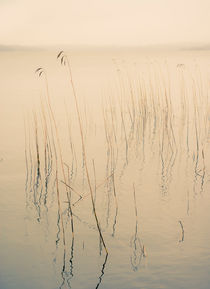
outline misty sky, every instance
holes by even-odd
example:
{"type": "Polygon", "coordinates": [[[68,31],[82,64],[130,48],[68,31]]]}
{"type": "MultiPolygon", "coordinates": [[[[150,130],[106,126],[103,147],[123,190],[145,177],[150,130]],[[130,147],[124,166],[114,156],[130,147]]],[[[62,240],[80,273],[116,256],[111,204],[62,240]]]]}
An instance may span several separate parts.
{"type": "Polygon", "coordinates": [[[184,43],[210,43],[210,0],[58,0],[0,0],[0,45],[57,45],[61,44],[74,45],[86,44],[93,45],[140,45],[161,44],[184,43]]]}

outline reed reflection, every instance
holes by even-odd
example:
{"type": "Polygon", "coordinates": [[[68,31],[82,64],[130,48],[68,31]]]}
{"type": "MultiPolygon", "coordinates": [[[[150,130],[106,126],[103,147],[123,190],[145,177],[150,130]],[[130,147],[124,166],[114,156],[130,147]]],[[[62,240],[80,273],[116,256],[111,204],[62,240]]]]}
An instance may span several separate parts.
{"type": "MultiPolygon", "coordinates": [[[[68,82],[71,86],[70,96],[65,105],[66,116],[60,119],[56,112],[56,106],[49,92],[49,85],[46,71],[40,67],[36,71],[43,86],[43,96],[40,102],[40,110],[33,112],[31,117],[25,123],[25,151],[26,173],[25,187],[27,208],[35,210],[37,221],[41,224],[46,216],[53,215],[52,219],[48,218],[54,225],[54,236],[57,252],[62,249],[62,260],[59,272],[60,288],[71,288],[73,276],[75,278],[74,266],[76,246],[76,232],[85,228],[98,232],[99,244],[98,252],[98,238],[96,250],[100,257],[105,253],[96,289],[100,286],[104,278],[108,257],[108,247],[105,242],[104,235],[112,246],[116,239],[116,235],[122,233],[120,214],[130,200],[127,195],[123,195],[126,187],[119,187],[132,182],[140,169],[146,187],[158,175],[160,179],[160,188],[154,191],[161,191],[163,198],[173,191],[173,181],[177,181],[178,170],[180,170],[180,177],[184,175],[183,190],[187,196],[187,203],[184,208],[185,213],[190,214],[190,198],[191,190],[194,195],[205,192],[207,185],[207,142],[208,137],[207,120],[208,100],[204,98],[204,104],[199,100],[203,93],[202,84],[195,79],[191,79],[185,66],[178,64],[176,68],[178,75],[177,91],[172,94],[171,78],[168,72],[168,67],[160,68],[159,62],[150,63],[146,70],[146,75],[142,72],[132,77],[129,72],[115,60],[117,78],[116,91],[103,97],[102,106],[89,115],[86,103],[80,100],[75,89],[70,62],[67,54],[62,51],[58,54],[58,60],[67,70],[68,82]],[[193,97],[193,102],[189,102],[191,93],[193,97]],[[94,136],[90,133],[94,126],[94,136]],[[75,118],[78,122],[75,126],[75,118]]],[[[133,183],[133,200],[135,216],[135,227],[130,242],[132,252],[130,256],[131,267],[133,271],[138,271],[141,265],[142,260],[147,254],[141,238],[138,216],[135,185],[133,183]]],[[[180,219],[181,236],[179,242],[184,242],[184,225],[180,219]]],[[[128,221],[132,218],[127,211],[124,213],[128,221]]],[[[142,203],[147,201],[143,194],[142,203]]],[[[82,244],[92,242],[87,239],[82,244]]]]}
{"type": "Polygon", "coordinates": [[[130,258],[131,266],[133,270],[133,271],[137,271],[139,268],[141,263],[142,257],[146,257],[146,253],[145,246],[143,245],[139,236],[139,232],[138,215],[136,200],[136,197],[135,186],[133,183],[133,194],[134,200],[135,218],[135,232],[130,241],[130,245],[133,251],[132,250],[132,254],[130,258]]]}

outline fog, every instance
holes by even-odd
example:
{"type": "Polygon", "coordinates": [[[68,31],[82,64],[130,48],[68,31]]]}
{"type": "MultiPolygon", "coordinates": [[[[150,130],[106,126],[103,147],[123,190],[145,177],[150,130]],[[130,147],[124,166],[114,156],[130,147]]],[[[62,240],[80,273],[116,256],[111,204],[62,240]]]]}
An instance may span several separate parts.
{"type": "Polygon", "coordinates": [[[39,0],[0,0],[0,45],[25,45],[29,46],[58,45],[121,45],[135,46],[163,44],[181,44],[185,43],[202,44],[210,44],[209,28],[210,22],[210,1],[206,0],[179,0],[175,1],[169,0],[59,0],[47,0],[43,1],[39,0]]]}

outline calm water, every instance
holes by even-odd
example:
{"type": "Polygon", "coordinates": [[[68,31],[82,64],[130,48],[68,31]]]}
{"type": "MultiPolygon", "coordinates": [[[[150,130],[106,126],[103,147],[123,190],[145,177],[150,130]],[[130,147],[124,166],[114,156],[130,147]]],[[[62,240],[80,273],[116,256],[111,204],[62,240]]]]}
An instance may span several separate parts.
{"type": "Polygon", "coordinates": [[[93,191],[94,202],[101,229],[109,253],[107,257],[100,239],[93,212],[86,173],[74,97],[67,67],[61,65],[56,58],[58,52],[16,51],[0,52],[0,113],[1,117],[0,128],[1,137],[0,156],[0,289],[110,288],[132,289],[137,288],[180,288],[200,289],[209,288],[210,248],[210,193],[210,51],[144,52],[124,51],[74,51],[66,53],[70,61],[80,110],[88,170],[93,191]],[[71,200],[74,228],[74,238],[72,238],[71,223],[67,193],[71,200]],[[35,71],[39,66],[45,70],[39,78],[35,71]],[[49,108],[48,95],[53,109],[54,122],[49,108]],[[59,189],[60,210],[59,211],[57,189],[59,189]],[[74,190],[66,188],[64,181],[74,190]],[[60,161],[63,161],[64,175],[60,161]]]}

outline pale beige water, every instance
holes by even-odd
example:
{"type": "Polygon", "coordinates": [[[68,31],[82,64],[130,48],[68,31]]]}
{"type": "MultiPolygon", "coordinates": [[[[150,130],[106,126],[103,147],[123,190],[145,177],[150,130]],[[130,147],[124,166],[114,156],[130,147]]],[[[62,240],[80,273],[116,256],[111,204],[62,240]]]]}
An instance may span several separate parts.
{"type": "MultiPolygon", "coordinates": [[[[73,188],[83,194],[89,191],[81,151],[81,143],[74,100],[67,70],[56,59],[57,52],[1,52],[0,57],[1,64],[0,71],[1,78],[0,93],[1,136],[0,155],[0,221],[0,288],[98,288],[180,288],[209,288],[209,246],[210,242],[209,219],[210,144],[209,125],[210,55],[209,51],[160,52],[120,51],[77,51],[68,52],[71,65],[82,117],[88,164],[92,185],[103,183],[96,192],[96,208],[109,254],[106,260],[104,250],[100,251],[99,238],[92,212],[90,197],[86,198],[73,207],[75,234],[73,246],[70,224],[68,220],[65,187],[60,183],[61,200],[66,236],[66,251],[63,247],[61,229],[57,214],[57,203],[54,179],[55,159],[52,175],[49,181],[47,200],[45,204],[43,194],[38,205],[34,203],[34,189],[36,185],[36,156],[33,112],[37,113],[42,179],[44,178],[44,138],[41,125],[42,121],[40,99],[46,104],[46,83],[33,72],[39,67],[44,67],[47,73],[50,94],[57,123],[64,161],[71,167],[73,159],[70,147],[67,120],[69,116],[71,131],[71,138],[75,151],[71,183],[73,188]],[[112,181],[103,182],[112,172],[115,163],[115,183],[118,209],[116,210],[112,181]],[[137,232],[136,222],[133,184],[135,188],[138,217],[137,232]],[[132,94],[134,98],[135,122],[132,130],[132,94]],[[26,171],[25,150],[24,117],[26,125],[26,151],[28,171],[26,171]],[[102,107],[105,112],[105,117],[108,134],[108,143],[106,139],[102,107]],[[165,95],[170,96],[171,102],[169,115],[165,95]],[[143,123],[143,107],[147,98],[146,111],[147,115],[143,123]],[[153,99],[157,108],[156,119],[152,105],[153,99]],[[120,102],[125,123],[124,131],[120,109],[120,102]],[[145,248],[144,255],[138,240],[140,239],[145,248]],[[174,138],[168,119],[170,115],[174,138]],[[32,162],[30,162],[29,144],[31,149],[32,162]],[[196,128],[197,124],[198,148],[196,141],[196,128]],[[184,226],[184,236],[179,222],[184,226]],[[126,150],[125,130],[128,144],[126,150]],[[186,102],[183,110],[183,95],[186,102]],[[93,166],[93,159],[95,166],[95,177],[93,166]],[[195,123],[195,106],[197,119],[195,123]]],[[[37,196],[44,191],[44,187],[38,186],[37,196]]],[[[59,181],[64,179],[59,167],[59,181]]],[[[77,201],[77,196],[72,193],[72,201],[77,201]]]]}

